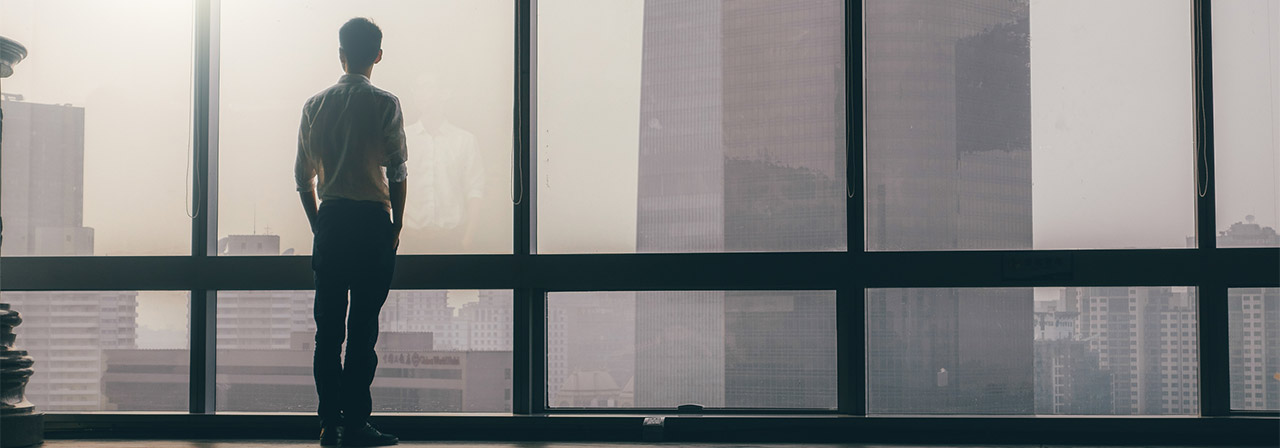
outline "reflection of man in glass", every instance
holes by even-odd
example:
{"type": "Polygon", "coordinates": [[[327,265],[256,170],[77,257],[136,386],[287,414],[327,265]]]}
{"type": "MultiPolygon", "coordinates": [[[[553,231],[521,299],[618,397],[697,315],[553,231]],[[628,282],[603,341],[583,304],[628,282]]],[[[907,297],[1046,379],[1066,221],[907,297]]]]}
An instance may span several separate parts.
{"type": "Polygon", "coordinates": [[[417,79],[412,90],[412,99],[406,106],[408,118],[405,130],[407,142],[412,155],[409,159],[409,170],[416,174],[412,194],[415,199],[406,205],[405,219],[406,229],[405,241],[415,250],[420,246],[423,251],[441,253],[467,252],[472,249],[480,210],[480,201],[484,194],[484,170],[473,134],[452,124],[446,116],[453,93],[442,86],[434,76],[424,75],[417,79]]]}
{"type": "Polygon", "coordinates": [[[340,28],[340,60],[345,73],[337,84],[313,96],[305,104],[299,131],[295,176],[301,200],[315,236],[312,261],[316,288],[314,314],[317,329],[313,365],[322,427],[320,437],[322,447],[338,444],[340,425],[342,446],[384,446],[398,443],[397,437],[379,432],[367,423],[372,407],[370,388],[378,364],[375,349],[380,311],[388,295],[403,216],[406,192],[406,149],[402,114],[397,97],[370,84],[372,66],[381,60],[381,30],[369,20],[356,17],[340,28]],[[347,346],[345,360],[341,357],[344,338],[347,346]],[[322,204],[317,207],[317,192],[322,204]]]}

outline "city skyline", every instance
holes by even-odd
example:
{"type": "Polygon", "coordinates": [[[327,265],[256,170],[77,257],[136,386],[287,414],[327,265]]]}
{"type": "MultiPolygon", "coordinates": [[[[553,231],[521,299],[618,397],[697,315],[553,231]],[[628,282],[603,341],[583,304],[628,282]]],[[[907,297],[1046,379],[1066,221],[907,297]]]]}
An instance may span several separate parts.
{"type": "MultiPolygon", "coordinates": [[[[5,82],[6,93],[21,94],[30,103],[78,105],[87,109],[85,226],[96,230],[96,254],[180,254],[189,251],[186,165],[186,101],[172,101],[187,96],[189,7],[181,2],[155,2],[138,26],[120,28],[111,39],[130,39],[136,33],[170,36],[149,61],[148,90],[129,89],[129,73],[106,73],[91,81],[78,75],[75,64],[90,63],[106,55],[60,37],[66,30],[94,28],[89,19],[113,14],[90,7],[70,12],[49,2],[6,0],[3,28],[33,51],[21,70],[5,82]],[[117,175],[142,159],[164,168],[145,178],[117,175]],[[136,215],[112,213],[124,197],[145,198],[148,206],[136,215]],[[125,117],[144,118],[152,137],[140,145],[124,133],[137,134],[137,125],[117,122],[125,117]],[[151,224],[146,234],[135,231],[144,221],[151,224]],[[149,212],[154,206],[169,210],[160,214],[149,212]]],[[[634,252],[634,186],[637,148],[633,121],[639,105],[640,2],[564,2],[541,5],[540,26],[538,101],[544,132],[538,132],[539,156],[538,239],[547,251],[634,252]],[[588,113],[567,110],[563,97],[578,87],[605,88],[588,113]],[[565,73],[576,53],[601,54],[599,73],[565,73]],[[603,215],[570,222],[572,207],[586,203],[603,215]],[[578,24],[571,18],[587,13],[603,18],[599,24],[578,24]],[[590,31],[601,37],[591,42],[566,38],[590,31]],[[603,135],[581,129],[610,130],[603,135]]],[[[1075,73],[1090,47],[1106,64],[1140,64],[1144,61],[1115,60],[1121,50],[1062,27],[1068,23],[1095,23],[1102,19],[1062,1],[1038,0],[1032,4],[1033,131],[1033,171],[1036,211],[1033,247],[1180,247],[1190,232],[1194,172],[1185,157],[1158,157],[1181,164],[1173,170],[1153,166],[1137,167],[1134,188],[1124,188],[1114,170],[1142,157],[1125,157],[1108,165],[1095,165],[1109,158],[1088,148],[1119,148],[1163,154],[1178,146],[1191,154],[1190,122],[1179,117],[1182,144],[1153,146],[1141,139],[1163,132],[1140,132],[1125,140],[1081,141],[1090,132],[1061,127],[1100,103],[1085,100],[1113,97],[1110,90],[1063,96],[1052,91],[1053,85],[1072,86],[1043,76],[1075,73]],[[1133,209],[1142,203],[1088,189],[1137,192],[1157,186],[1177,200],[1175,205],[1159,203],[1156,214],[1133,209]],[[1097,234],[1070,225],[1084,212],[1116,221],[1097,234]],[[1053,244],[1073,240],[1098,244],[1053,244]],[[1166,229],[1173,222],[1185,229],[1166,229]]],[[[291,188],[263,188],[269,173],[235,176],[241,138],[272,141],[280,148],[258,153],[289,165],[296,111],[305,97],[335,80],[339,71],[330,52],[303,52],[311,84],[293,88],[294,102],[243,83],[258,81],[241,73],[243,51],[223,55],[223,111],[232,111],[251,96],[269,96],[279,128],[224,128],[223,153],[222,187],[255,192],[244,200],[225,191],[222,195],[220,236],[272,232],[284,238],[283,246],[303,255],[310,242],[291,188]]],[[[1222,113],[1220,138],[1232,138],[1219,146],[1219,170],[1233,174],[1219,179],[1219,230],[1252,214],[1262,226],[1277,228],[1275,175],[1280,159],[1273,137],[1248,130],[1276,128],[1265,114],[1225,115],[1234,108],[1267,106],[1236,88],[1267,89],[1280,96],[1274,72],[1270,78],[1244,78],[1218,87],[1222,113]]],[[[1114,17],[1150,16],[1140,24],[1153,39],[1187,33],[1185,11],[1151,2],[1126,1],[1113,4],[1114,17]]],[[[1280,48],[1247,27],[1218,27],[1231,49],[1237,58],[1275,57],[1280,48]]],[[[420,72],[421,63],[395,58],[413,52],[400,49],[375,71],[375,82],[393,85],[409,96],[402,71],[420,72]]],[[[489,149],[491,188],[499,197],[509,184],[509,150],[489,149]]],[[[510,220],[491,218],[501,228],[487,229],[483,251],[509,252],[510,220]]],[[[1224,1],[1223,10],[1255,22],[1276,13],[1277,7],[1224,1]]],[[[448,3],[447,9],[423,9],[423,15],[488,14],[503,10],[494,2],[482,2],[485,7],[448,3]]],[[[1189,70],[1190,42],[1145,40],[1124,43],[1175,52],[1189,70]]],[[[454,104],[451,115],[507,114],[508,106],[454,104]]],[[[495,126],[502,134],[478,133],[477,138],[510,142],[509,126],[495,126]]],[[[509,213],[508,199],[488,197],[490,213],[509,213]]],[[[238,33],[224,33],[227,52],[244,46],[238,33]]],[[[297,5],[283,3],[264,5],[263,18],[297,5]]],[[[224,2],[226,20],[240,17],[241,4],[224,2]]],[[[335,13],[379,17],[379,10],[352,8],[335,13]]],[[[1155,87],[1189,98],[1189,83],[1186,88],[1155,87]]],[[[272,53],[254,55],[249,64],[269,63],[272,53]]],[[[1088,78],[1090,89],[1107,87],[1106,79],[1088,78]]],[[[497,66],[474,63],[464,70],[494,70],[497,66]]],[[[459,95],[485,85],[458,84],[459,95]]],[[[321,41],[333,37],[320,30],[307,35],[321,41]]],[[[316,4],[315,14],[335,7],[316,4]]],[[[388,34],[388,45],[396,44],[397,34],[388,34]]],[[[388,33],[402,26],[387,22],[388,33]]],[[[336,41],[316,45],[331,50],[336,41]]],[[[1165,109],[1188,109],[1189,103],[1165,109]]],[[[459,55],[459,48],[441,54],[459,55]]]]}
{"type": "MultiPolygon", "coordinates": [[[[539,153],[540,172],[534,184],[548,195],[547,247],[589,251],[677,252],[839,250],[844,243],[843,138],[842,81],[839,2],[808,2],[813,9],[783,17],[770,14],[771,2],[699,3],[644,1],[635,68],[634,110],[616,112],[634,128],[635,171],[622,182],[636,194],[609,207],[631,207],[632,223],[598,240],[567,237],[565,225],[576,216],[563,208],[562,160],[539,153]]],[[[1000,249],[1042,248],[1042,232],[1065,241],[1083,241],[1044,225],[1044,196],[1095,201],[1097,185],[1049,194],[1037,190],[1044,158],[1060,164],[1065,156],[1035,141],[1049,129],[1087,157],[1092,150],[1074,125],[1112,137],[1120,130],[1100,118],[1076,116],[1089,108],[1042,92],[1066,75],[1037,68],[1066,62],[1036,52],[1072,43],[1087,48],[1102,42],[1055,30],[1051,15],[1074,13],[1061,2],[1029,0],[965,0],[943,5],[917,1],[871,1],[868,41],[868,243],[871,250],[1000,249]],[[1034,111],[1046,102],[1063,110],[1052,123],[1034,111]]],[[[1194,291],[1176,287],[868,290],[868,411],[1021,414],[1068,408],[1042,402],[1048,393],[1080,400],[1076,412],[1134,414],[1195,413],[1198,401],[1170,399],[1172,393],[1196,396],[1197,380],[1171,387],[1168,372],[1198,367],[1198,355],[1156,360],[1154,351],[1195,344],[1195,334],[1174,336],[1162,327],[1195,324],[1194,291]],[[1058,393],[1058,387],[1093,387],[1089,392],[1058,393]]],[[[573,405],[663,407],[688,402],[731,407],[835,407],[834,292],[632,292],[603,301],[590,293],[548,301],[548,399],[573,405]],[[630,339],[597,334],[630,328],[630,339]]],[[[101,132],[96,106],[4,100],[19,138],[5,140],[5,213],[15,218],[5,255],[89,255],[120,244],[92,225],[95,133],[101,132]]],[[[459,290],[455,291],[394,291],[381,320],[389,336],[422,350],[508,353],[513,342],[511,291],[459,290]]],[[[103,307],[79,328],[121,341],[89,348],[90,340],[65,346],[94,352],[106,370],[105,351],[161,367],[185,347],[189,320],[187,291],[67,294],[68,306],[103,307]]],[[[306,351],[297,335],[312,332],[307,291],[221,291],[218,344],[226,349],[306,351]]],[[[303,233],[289,226],[260,234],[220,237],[217,252],[229,255],[305,254],[303,233]]],[[[1219,244],[1276,245],[1280,240],[1255,218],[1223,227],[1219,244]]],[[[1195,246],[1184,223],[1154,230],[1130,218],[1115,229],[1126,242],[1135,223],[1149,231],[1132,241],[1159,241],[1162,247],[1195,246]]],[[[1154,35],[1182,36],[1174,26],[1184,12],[1164,11],[1145,18],[1154,35]]],[[[1265,345],[1269,362],[1280,348],[1274,333],[1243,331],[1241,343],[1265,345]]],[[[30,310],[55,302],[58,293],[5,293],[30,310]]],[[[49,332],[58,309],[34,311],[29,328],[49,332]]],[[[1144,204],[1167,212],[1188,207],[1190,196],[1144,204]]],[[[1155,55],[1154,67],[1182,66],[1184,56],[1177,51],[1155,55]]],[[[1247,373],[1270,365],[1243,353],[1237,357],[1247,373]]],[[[1173,75],[1149,86],[1148,94],[1186,81],[1173,75]]],[[[1133,191],[1168,191],[1170,182],[1162,177],[1133,191]]],[[[1103,229],[1125,217],[1103,215],[1085,225],[1103,229]]],[[[490,238],[474,247],[500,247],[505,237],[489,227],[490,238]]],[[[461,395],[419,397],[429,403],[455,403],[461,395]]],[[[1185,163],[1156,155],[1155,171],[1185,163]]],[[[1260,327],[1261,318],[1243,309],[1233,316],[1260,327]]],[[[1187,137],[1181,128],[1160,140],[1173,146],[1187,137]]],[[[1240,307],[1273,303],[1250,292],[1240,307]]],[[[400,375],[462,375],[458,373],[402,371],[400,375]]],[[[1130,24],[1109,16],[1098,28],[1130,24]]],[[[1186,121],[1166,112],[1151,120],[1186,121]]],[[[1250,389],[1272,384],[1247,377],[1250,389]]],[[[1132,160],[1109,160],[1115,166],[1136,166],[1132,160]]],[[[277,219],[292,208],[271,207],[277,219]]],[[[1100,176],[1118,168],[1094,166],[1100,176]]],[[[479,361],[493,369],[502,359],[479,361]]],[[[237,368],[254,369],[247,357],[237,368]]],[[[1106,215],[1114,204],[1092,210],[1106,215]]]]}

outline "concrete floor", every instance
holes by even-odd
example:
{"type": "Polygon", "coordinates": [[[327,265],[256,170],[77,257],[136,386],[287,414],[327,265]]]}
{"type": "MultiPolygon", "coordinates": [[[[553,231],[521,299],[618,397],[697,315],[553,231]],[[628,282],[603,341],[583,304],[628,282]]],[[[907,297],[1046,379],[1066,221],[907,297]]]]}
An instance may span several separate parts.
{"type": "MultiPolygon", "coordinates": [[[[647,447],[668,448],[807,448],[815,447],[828,448],[949,448],[949,446],[834,444],[813,445],[809,444],[693,444],[598,443],[520,442],[511,443],[493,442],[427,442],[416,441],[400,443],[401,447],[464,448],[585,448],[608,447],[643,448],[647,447]]],[[[49,440],[42,446],[48,448],[260,448],[291,448],[318,447],[317,442],[261,440],[225,441],[156,441],[127,440],[49,440]]],[[[1033,445],[956,445],[957,448],[1046,448],[1049,446],[1033,445]]],[[[1091,448],[1081,446],[1063,447],[1054,446],[1053,448],[1091,448]]]]}

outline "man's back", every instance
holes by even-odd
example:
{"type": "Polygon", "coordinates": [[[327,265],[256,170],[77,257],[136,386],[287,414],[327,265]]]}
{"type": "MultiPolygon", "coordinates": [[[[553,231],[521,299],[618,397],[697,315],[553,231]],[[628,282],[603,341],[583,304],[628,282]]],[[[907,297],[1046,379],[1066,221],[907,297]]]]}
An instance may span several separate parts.
{"type": "Polygon", "coordinates": [[[406,161],[405,140],[399,102],[394,95],[372,85],[367,77],[357,74],[346,74],[341,77],[339,82],[310,98],[304,107],[299,133],[298,157],[295,172],[299,190],[310,190],[312,177],[318,178],[318,195],[320,200],[343,199],[380,202],[390,208],[389,193],[382,166],[397,170],[406,161]]]}

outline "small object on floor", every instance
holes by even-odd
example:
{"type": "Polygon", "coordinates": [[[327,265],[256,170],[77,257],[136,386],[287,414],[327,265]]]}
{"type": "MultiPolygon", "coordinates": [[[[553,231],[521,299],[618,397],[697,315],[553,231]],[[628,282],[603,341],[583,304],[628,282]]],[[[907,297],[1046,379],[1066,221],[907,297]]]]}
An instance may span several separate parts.
{"type": "Polygon", "coordinates": [[[372,447],[396,445],[399,441],[396,436],[382,433],[367,423],[365,423],[362,427],[354,429],[346,427],[342,433],[341,444],[344,447],[372,447]]]}
{"type": "Polygon", "coordinates": [[[645,417],[642,424],[642,440],[645,442],[649,442],[654,443],[663,441],[664,417],[658,416],[653,416],[649,417],[645,417]]]}
{"type": "Polygon", "coordinates": [[[321,447],[335,447],[339,445],[339,440],[340,434],[339,427],[335,425],[336,426],[323,426],[321,430],[319,442],[321,447]]]}

